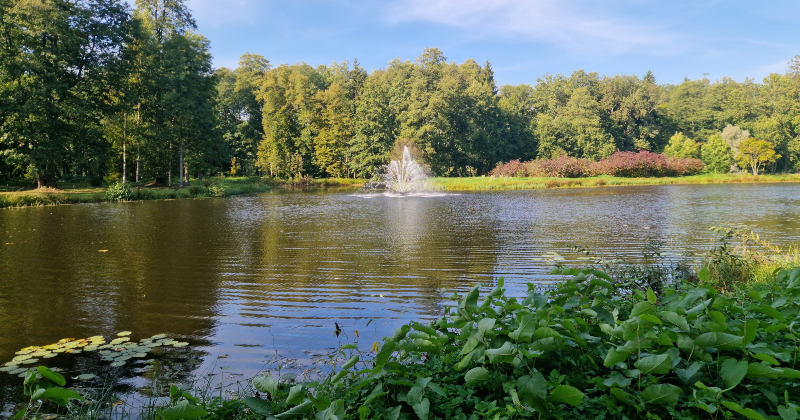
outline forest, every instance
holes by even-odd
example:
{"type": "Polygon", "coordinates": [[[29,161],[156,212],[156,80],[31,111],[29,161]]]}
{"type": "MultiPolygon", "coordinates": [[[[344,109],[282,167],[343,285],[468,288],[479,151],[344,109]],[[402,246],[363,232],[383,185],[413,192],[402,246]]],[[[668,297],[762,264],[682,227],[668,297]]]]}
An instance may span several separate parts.
{"type": "Polygon", "coordinates": [[[121,0],[0,0],[0,180],[29,180],[40,186],[56,187],[59,180],[128,181],[160,185],[185,184],[191,178],[215,175],[259,176],[281,178],[369,178],[407,145],[435,176],[483,176],[504,161],[569,158],[599,161],[618,151],[646,151],[699,159],[701,150],[719,148],[728,154],[749,137],[770,143],[775,157],[762,170],[769,172],[800,171],[800,55],[789,62],[785,74],[771,74],[759,83],[752,79],[685,80],[679,84],[659,84],[654,74],[609,76],[577,69],[571,74],[531,75],[532,84],[497,86],[491,63],[449,61],[442,50],[427,47],[414,61],[395,59],[384,68],[367,71],[355,60],[316,66],[303,63],[273,65],[264,55],[243,53],[236,68],[213,68],[209,41],[196,31],[196,24],[184,0],[137,0],[133,9],[121,0]]]}

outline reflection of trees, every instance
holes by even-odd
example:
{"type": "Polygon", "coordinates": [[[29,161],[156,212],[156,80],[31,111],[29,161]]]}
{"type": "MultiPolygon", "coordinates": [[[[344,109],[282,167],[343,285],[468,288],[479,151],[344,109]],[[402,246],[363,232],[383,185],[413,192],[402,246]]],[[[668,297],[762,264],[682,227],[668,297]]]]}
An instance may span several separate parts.
{"type": "MultiPolygon", "coordinates": [[[[0,283],[0,361],[11,360],[14,352],[26,346],[53,343],[62,338],[112,334],[128,329],[135,338],[165,333],[178,338],[192,338],[192,345],[209,345],[207,338],[215,327],[220,283],[224,276],[219,270],[214,249],[228,249],[231,239],[217,223],[220,219],[215,212],[220,210],[224,202],[217,200],[183,201],[67,206],[4,211],[0,216],[0,232],[7,231],[3,242],[14,242],[13,247],[3,248],[0,263],[3,279],[0,283]]],[[[77,359],[58,357],[41,361],[70,370],[79,368],[77,359]]],[[[16,393],[18,378],[3,373],[0,377],[0,387],[6,385],[16,393]]],[[[133,373],[122,370],[122,378],[132,377],[133,373]]]]}

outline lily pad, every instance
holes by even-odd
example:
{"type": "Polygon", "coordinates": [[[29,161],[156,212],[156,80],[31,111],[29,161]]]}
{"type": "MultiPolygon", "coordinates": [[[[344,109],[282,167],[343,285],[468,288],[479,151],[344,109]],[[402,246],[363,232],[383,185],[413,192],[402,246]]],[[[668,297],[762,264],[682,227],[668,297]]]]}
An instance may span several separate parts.
{"type": "Polygon", "coordinates": [[[128,336],[132,333],[129,331],[122,331],[124,332],[120,332],[116,335],[123,337],[121,336],[128,336]]]}
{"type": "Polygon", "coordinates": [[[132,356],[133,357],[138,358],[142,358],[147,357],[147,353],[137,353],[132,356]]]}
{"type": "Polygon", "coordinates": [[[12,358],[12,361],[21,361],[19,362],[30,359],[33,357],[30,355],[23,355],[12,358]]]}
{"type": "Polygon", "coordinates": [[[73,378],[74,379],[80,381],[85,381],[93,379],[97,377],[96,375],[92,374],[83,374],[73,378]]]}
{"type": "Polygon", "coordinates": [[[128,341],[131,339],[128,337],[120,337],[111,341],[110,344],[115,345],[123,343],[128,341]]]}
{"type": "Polygon", "coordinates": [[[10,374],[15,375],[26,372],[30,369],[27,368],[18,368],[9,372],[10,374]]]}
{"type": "Polygon", "coordinates": [[[166,334],[158,334],[151,337],[153,339],[159,339],[167,337],[166,334]]]}
{"type": "Polygon", "coordinates": [[[123,361],[117,361],[110,364],[111,367],[120,367],[125,365],[127,363],[123,361]]]}
{"type": "Polygon", "coordinates": [[[56,356],[58,354],[54,353],[48,353],[48,354],[41,357],[46,358],[52,358],[56,356]]]}
{"type": "Polygon", "coordinates": [[[35,363],[39,361],[39,359],[28,359],[26,360],[18,362],[21,364],[30,364],[35,363]]]}
{"type": "Polygon", "coordinates": [[[7,365],[1,368],[0,367],[0,372],[10,372],[19,368],[17,365],[7,365]]]}
{"type": "Polygon", "coordinates": [[[131,359],[133,357],[126,355],[121,356],[114,359],[118,362],[123,362],[131,359]]]}
{"type": "Polygon", "coordinates": [[[173,344],[173,348],[174,347],[178,348],[188,346],[189,343],[187,342],[180,342],[173,344]]]}

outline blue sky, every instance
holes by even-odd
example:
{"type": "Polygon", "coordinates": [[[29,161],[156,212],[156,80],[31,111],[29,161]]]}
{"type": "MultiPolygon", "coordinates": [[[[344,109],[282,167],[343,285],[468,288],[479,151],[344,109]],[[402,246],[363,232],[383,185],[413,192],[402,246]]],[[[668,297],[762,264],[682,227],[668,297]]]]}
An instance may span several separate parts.
{"type": "Polygon", "coordinates": [[[542,74],[569,74],[577,68],[607,74],[642,74],[651,69],[660,83],[679,83],[686,77],[693,79],[702,78],[705,72],[712,81],[726,75],[740,81],[750,76],[759,82],[771,72],[786,72],[786,62],[800,53],[800,1],[612,0],[392,0],[376,1],[354,0],[187,0],[198,23],[198,31],[209,38],[215,66],[235,67],[239,56],[247,51],[265,56],[273,65],[303,61],[315,66],[356,58],[368,70],[385,67],[391,59],[413,60],[427,47],[439,47],[449,59],[460,63],[471,57],[481,63],[490,60],[499,84],[535,83],[542,74]]]}

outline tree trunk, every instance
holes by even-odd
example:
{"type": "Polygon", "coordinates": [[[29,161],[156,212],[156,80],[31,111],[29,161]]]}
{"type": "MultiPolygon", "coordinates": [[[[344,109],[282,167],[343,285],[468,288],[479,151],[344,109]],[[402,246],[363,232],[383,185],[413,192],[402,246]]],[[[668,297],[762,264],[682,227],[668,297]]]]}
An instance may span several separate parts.
{"type": "Polygon", "coordinates": [[[180,140],[179,163],[179,186],[180,188],[184,187],[184,143],[183,139],[180,140]]]}
{"type": "Polygon", "coordinates": [[[137,184],[139,183],[140,163],[140,150],[137,146],[137,150],[136,169],[135,180],[137,184]]]}
{"type": "Polygon", "coordinates": [[[123,154],[122,177],[122,183],[125,184],[126,182],[126,165],[127,161],[126,148],[126,141],[127,119],[127,114],[125,111],[124,115],[123,134],[123,154]]]}

